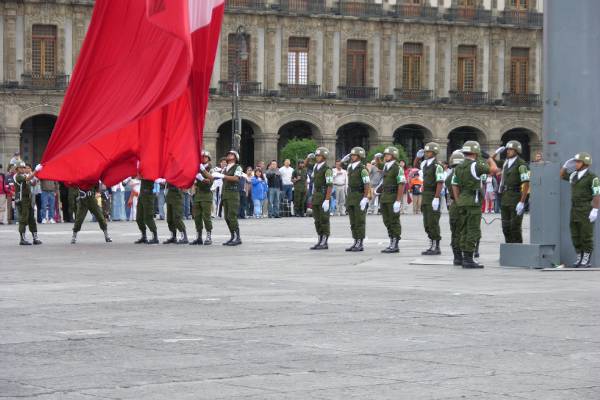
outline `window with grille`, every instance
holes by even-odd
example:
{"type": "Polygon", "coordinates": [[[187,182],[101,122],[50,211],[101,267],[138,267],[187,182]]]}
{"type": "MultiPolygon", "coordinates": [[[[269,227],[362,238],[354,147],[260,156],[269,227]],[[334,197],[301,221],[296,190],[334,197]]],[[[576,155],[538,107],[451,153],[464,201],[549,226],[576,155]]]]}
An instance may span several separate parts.
{"type": "Polygon", "coordinates": [[[307,85],[308,83],[308,65],[309,61],[308,57],[309,53],[309,38],[297,37],[290,37],[289,41],[288,60],[288,84],[307,85]]]}
{"type": "Polygon", "coordinates": [[[477,46],[458,46],[458,76],[457,83],[459,91],[469,92],[474,91],[476,84],[476,56],[477,46]]]}
{"type": "Polygon", "coordinates": [[[511,51],[510,86],[512,94],[524,94],[528,93],[528,88],[529,56],[529,48],[512,48],[511,51]]]}
{"type": "Polygon", "coordinates": [[[403,46],[403,89],[410,89],[417,90],[421,89],[422,64],[423,58],[423,45],[420,43],[405,43],[403,46]]]}
{"type": "Polygon", "coordinates": [[[347,86],[362,87],[366,86],[367,47],[367,41],[361,40],[348,40],[347,45],[347,86]]]}
{"type": "Polygon", "coordinates": [[[32,74],[34,79],[50,78],[55,76],[56,72],[56,46],[57,30],[55,25],[33,25],[32,30],[32,74]]]}
{"type": "Polygon", "coordinates": [[[518,10],[528,10],[529,6],[529,0],[510,0],[510,8],[518,10]]]}
{"type": "Polygon", "coordinates": [[[459,7],[469,8],[473,8],[477,5],[476,4],[475,0],[459,0],[458,3],[459,7]]]}
{"type": "Polygon", "coordinates": [[[229,34],[228,39],[228,78],[231,82],[235,80],[236,66],[239,62],[239,72],[240,82],[246,82],[250,80],[250,35],[246,34],[243,35],[246,43],[246,50],[248,57],[243,61],[239,56],[238,48],[241,44],[241,38],[239,38],[237,34],[229,34]]]}

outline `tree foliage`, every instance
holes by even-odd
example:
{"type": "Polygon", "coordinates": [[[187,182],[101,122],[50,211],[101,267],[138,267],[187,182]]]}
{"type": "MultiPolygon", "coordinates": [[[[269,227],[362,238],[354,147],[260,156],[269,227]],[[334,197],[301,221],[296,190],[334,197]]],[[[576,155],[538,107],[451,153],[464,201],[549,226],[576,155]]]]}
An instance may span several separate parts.
{"type": "Polygon", "coordinates": [[[290,139],[286,145],[282,149],[280,155],[280,160],[290,159],[292,166],[296,166],[298,161],[304,160],[309,153],[314,153],[318,146],[316,142],[312,139],[290,139]]]}

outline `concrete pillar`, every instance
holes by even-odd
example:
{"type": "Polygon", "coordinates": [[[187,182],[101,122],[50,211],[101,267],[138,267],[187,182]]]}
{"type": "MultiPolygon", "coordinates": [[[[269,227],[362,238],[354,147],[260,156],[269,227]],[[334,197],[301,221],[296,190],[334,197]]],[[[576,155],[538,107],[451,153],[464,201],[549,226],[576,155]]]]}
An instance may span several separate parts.
{"type": "Polygon", "coordinates": [[[5,81],[4,72],[4,15],[0,15],[0,82],[4,82],[5,81]]]}
{"type": "Polygon", "coordinates": [[[21,81],[22,77],[21,75],[24,73],[24,21],[23,16],[17,15],[16,20],[16,39],[15,43],[16,57],[16,80],[21,81]]]}
{"type": "Polygon", "coordinates": [[[272,90],[278,89],[279,85],[282,81],[281,79],[282,71],[282,30],[281,26],[277,26],[275,38],[274,56],[275,68],[274,86],[269,88],[272,90]]]}
{"type": "Polygon", "coordinates": [[[217,46],[217,48],[215,58],[211,79],[210,87],[212,88],[216,88],[218,87],[218,83],[221,78],[221,73],[220,75],[221,67],[221,49],[222,41],[220,36],[217,46]]]}
{"type": "Polygon", "coordinates": [[[277,159],[277,144],[278,138],[277,133],[264,133],[260,134],[254,134],[254,154],[255,164],[261,161],[265,161],[265,163],[273,159],[277,159]]]}
{"type": "Polygon", "coordinates": [[[264,76],[265,49],[265,29],[261,27],[257,28],[256,29],[257,42],[257,46],[256,53],[257,51],[256,64],[256,81],[263,83],[263,88],[265,83],[264,76]]]}
{"type": "Polygon", "coordinates": [[[64,48],[64,74],[68,75],[72,75],[73,65],[73,25],[71,17],[66,17],[64,24],[64,35],[65,39],[64,48]]]}
{"type": "Polygon", "coordinates": [[[316,69],[315,84],[320,85],[323,91],[323,76],[324,54],[324,36],[323,31],[317,31],[316,34],[316,47],[315,52],[316,50],[316,69]]]}
{"type": "Polygon", "coordinates": [[[276,27],[271,26],[267,28],[267,36],[265,49],[266,53],[265,60],[266,58],[266,80],[265,85],[267,89],[278,87],[277,86],[279,82],[275,82],[276,78],[275,61],[275,51],[276,31],[276,27]]]}
{"type": "Polygon", "coordinates": [[[372,40],[373,58],[373,81],[372,86],[377,88],[381,87],[380,77],[381,57],[381,41],[380,37],[378,33],[375,33],[372,40]]]}
{"type": "Polygon", "coordinates": [[[203,149],[210,152],[212,156],[213,160],[213,165],[215,161],[215,159],[219,156],[216,154],[217,148],[217,141],[219,134],[218,132],[204,132],[203,137],[203,149]]]}
{"type": "Polygon", "coordinates": [[[6,168],[10,160],[15,152],[20,150],[20,138],[21,130],[18,128],[14,128],[8,127],[4,129],[4,133],[0,135],[0,163],[6,168]]]}
{"type": "Polygon", "coordinates": [[[340,45],[341,43],[340,32],[334,32],[333,37],[333,47],[332,62],[333,60],[332,67],[332,91],[337,92],[338,87],[340,84],[340,65],[341,49],[340,45]]]}
{"type": "Polygon", "coordinates": [[[388,84],[388,94],[392,95],[394,94],[394,90],[397,86],[397,79],[396,75],[397,67],[397,34],[394,31],[389,38],[389,62],[388,71],[389,75],[388,84]]]}

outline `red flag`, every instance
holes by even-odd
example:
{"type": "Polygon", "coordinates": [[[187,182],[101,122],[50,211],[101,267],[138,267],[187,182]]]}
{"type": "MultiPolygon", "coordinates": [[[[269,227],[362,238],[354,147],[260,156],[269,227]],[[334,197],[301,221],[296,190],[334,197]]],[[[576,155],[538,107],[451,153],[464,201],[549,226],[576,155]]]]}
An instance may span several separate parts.
{"type": "Polygon", "coordinates": [[[208,99],[208,91],[222,20],[225,0],[133,0],[125,1],[97,0],[91,23],[69,86],[59,118],[42,160],[43,169],[38,173],[40,178],[57,180],[83,187],[95,185],[99,179],[109,186],[137,173],[139,160],[139,171],[145,179],[165,178],[179,187],[189,187],[193,182],[199,164],[204,121],[208,99]]]}

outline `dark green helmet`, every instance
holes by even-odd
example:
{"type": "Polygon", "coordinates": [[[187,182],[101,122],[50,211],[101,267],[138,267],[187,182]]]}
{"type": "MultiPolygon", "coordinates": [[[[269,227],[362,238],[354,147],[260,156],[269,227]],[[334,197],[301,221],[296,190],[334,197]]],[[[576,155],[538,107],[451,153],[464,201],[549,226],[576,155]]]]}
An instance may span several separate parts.
{"type": "Polygon", "coordinates": [[[512,140],[507,143],[506,147],[507,151],[508,149],[512,149],[516,151],[519,155],[522,153],[522,147],[521,143],[515,140],[512,140]]]}
{"type": "Polygon", "coordinates": [[[361,147],[353,147],[350,153],[352,155],[357,155],[362,159],[366,158],[366,151],[361,147]]]}
{"type": "Polygon", "coordinates": [[[437,143],[433,142],[429,142],[424,146],[424,150],[425,152],[430,151],[434,153],[435,155],[439,154],[440,148],[440,147],[437,143]]]}
{"type": "Polygon", "coordinates": [[[388,146],[390,147],[386,147],[384,151],[384,155],[389,154],[393,156],[396,161],[399,157],[399,151],[396,147],[392,146],[388,146]]]}
{"type": "Polygon", "coordinates": [[[320,155],[326,159],[329,157],[329,151],[327,148],[323,147],[318,147],[315,152],[315,156],[319,156],[320,155]]]}
{"type": "Polygon", "coordinates": [[[574,157],[576,161],[580,161],[589,166],[593,165],[592,164],[592,158],[590,154],[586,152],[581,152],[577,154],[574,157]]]}
{"type": "Polygon", "coordinates": [[[480,144],[476,141],[466,141],[463,146],[461,151],[464,153],[477,154],[477,155],[481,154],[481,149],[480,144]]]}

